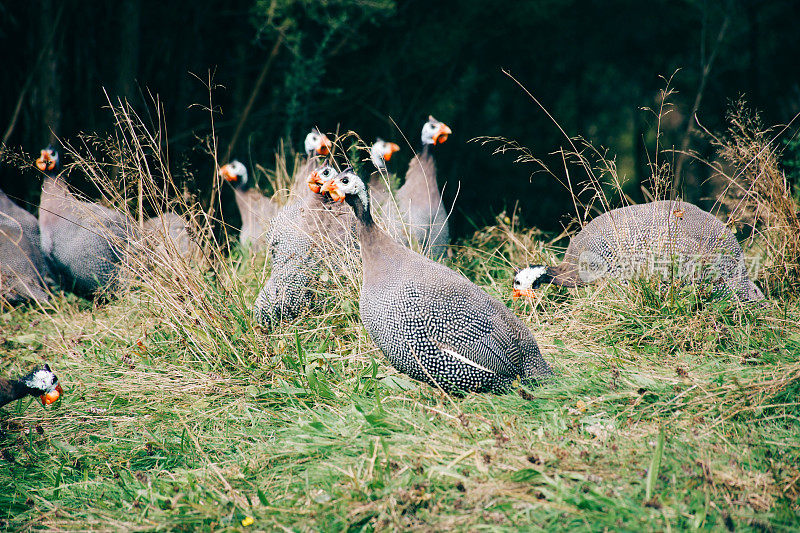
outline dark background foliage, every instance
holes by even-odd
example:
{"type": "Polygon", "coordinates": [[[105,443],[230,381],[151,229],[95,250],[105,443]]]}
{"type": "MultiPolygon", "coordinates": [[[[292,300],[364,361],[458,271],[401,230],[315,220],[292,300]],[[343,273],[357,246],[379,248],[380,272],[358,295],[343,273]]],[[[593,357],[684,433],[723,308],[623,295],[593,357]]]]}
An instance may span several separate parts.
{"type": "MultiPolygon", "coordinates": [[[[5,83],[0,86],[0,129],[10,147],[32,154],[55,138],[74,140],[81,133],[112,133],[113,123],[106,98],[126,97],[145,118],[156,95],[164,107],[172,165],[179,177],[185,168],[193,169],[189,185],[202,194],[212,179],[213,165],[203,148],[212,128],[207,111],[210,79],[221,158],[236,137],[230,152],[253,168],[255,162],[270,167],[282,138],[291,149],[300,150],[305,132],[314,124],[326,131],[354,129],[368,142],[380,135],[404,146],[391,168],[403,175],[411,152],[395,123],[416,149],[423,120],[431,113],[452,127],[454,134],[438,153],[441,185],[446,181],[445,200],[451,205],[461,182],[452,222],[455,235],[466,234],[499,212],[519,204],[528,224],[556,229],[572,211],[567,192],[551,177],[470,140],[483,135],[516,139],[562,174],[560,159],[548,156],[566,142],[559,130],[501,69],[507,69],[542,102],[570,135],[581,135],[610,150],[626,180],[626,193],[640,201],[640,186],[650,173],[647,156],[655,151],[655,116],[642,108],[657,108],[664,79],[673,76],[675,110],[664,119],[661,146],[680,148],[699,89],[703,87],[698,117],[709,130],[722,129],[727,103],[743,94],[768,124],[787,123],[800,109],[799,40],[796,33],[799,3],[791,0],[720,2],[689,0],[632,1],[534,0],[525,2],[358,0],[196,0],[190,3],[137,0],[102,2],[41,0],[29,2],[0,0],[0,45],[5,83]],[[252,105],[237,138],[235,134],[253,94],[252,105]],[[704,83],[703,69],[715,57],[704,83]]],[[[39,184],[36,173],[5,164],[0,169],[0,186],[14,197],[36,204],[39,184]]],[[[686,164],[681,196],[700,203],[711,193],[703,166],[686,164]]],[[[693,133],[688,146],[712,158],[707,141],[693,133]]],[[[74,184],[91,195],[91,186],[73,175],[74,184]]]]}

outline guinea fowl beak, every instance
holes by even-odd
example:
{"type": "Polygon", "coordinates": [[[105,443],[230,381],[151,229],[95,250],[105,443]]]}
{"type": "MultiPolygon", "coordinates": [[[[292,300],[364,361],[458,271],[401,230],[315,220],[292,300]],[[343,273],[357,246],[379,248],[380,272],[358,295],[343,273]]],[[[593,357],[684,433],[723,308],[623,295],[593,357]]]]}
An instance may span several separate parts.
{"type": "Polygon", "coordinates": [[[53,170],[55,166],[55,161],[45,149],[40,152],[40,156],[35,163],[38,169],[41,171],[53,170]]]}
{"type": "Polygon", "coordinates": [[[320,193],[321,189],[322,180],[321,180],[317,171],[312,171],[307,179],[307,183],[311,191],[315,193],[320,193]]]}
{"type": "Polygon", "coordinates": [[[238,177],[231,171],[230,164],[227,164],[219,169],[219,175],[227,181],[232,183],[238,181],[238,177]]]}
{"type": "Polygon", "coordinates": [[[326,182],[322,185],[321,192],[329,194],[332,200],[339,202],[343,201],[345,199],[345,195],[340,192],[334,180],[331,180],[326,182]]]}
{"type": "Polygon", "coordinates": [[[63,389],[61,387],[58,383],[55,388],[49,392],[41,396],[40,399],[43,405],[49,405],[53,403],[58,400],[63,393],[63,389]]]}
{"type": "Polygon", "coordinates": [[[434,144],[441,144],[445,142],[448,138],[451,133],[452,135],[452,131],[445,123],[440,123],[439,127],[437,131],[433,137],[434,144]]]}
{"type": "Polygon", "coordinates": [[[383,155],[383,157],[385,161],[389,161],[394,153],[399,151],[400,149],[399,145],[398,145],[394,143],[387,143],[386,146],[386,151],[383,155]]]}
{"type": "Polygon", "coordinates": [[[317,154],[322,155],[327,155],[330,153],[330,149],[332,145],[331,141],[329,139],[326,135],[322,135],[319,147],[317,149],[317,154]]]}
{"type": "Polygon", "coordinates": [[[536,298],[536,294],[533,289],[513,289],[512,296],[515,300],[523,296],[532,299],[536,298]]]}

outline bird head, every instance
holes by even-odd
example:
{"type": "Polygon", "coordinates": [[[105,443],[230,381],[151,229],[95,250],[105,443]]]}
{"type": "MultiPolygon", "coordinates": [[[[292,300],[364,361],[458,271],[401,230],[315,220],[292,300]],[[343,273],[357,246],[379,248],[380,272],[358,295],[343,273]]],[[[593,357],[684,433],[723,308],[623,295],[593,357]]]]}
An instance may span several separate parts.
{"type": "Polygon", "coordinates": [[[549,280],[546,267],[542,265],[533,265],[516,272],[513,283],[513,290],[512,294],[514,299],[524,296],[530,298],[535,296],[534,290],[549,280]]]}
{"type": "Polygon", "coordinates": [[[59,153],[53,148],[48,146],[48,147],[40,151],[40,157],[35,162],[38,169],[43,172],[52,172],[57,169],[59,162],[59,153]]]}
{"type": "Polygon", "coordinates": [[[339,202],[343,201],[347,198],[359,198],[365,208],[368,207],[368,199],[366,185],[351,167],[347,167],[331,179],[325,182],[321,188],[320,192],[324,194],[327,193],[332,200],[339,202]]]}
{"type": "Polygon", "coordinates": [[[444,143],[448,138],[452,131],[447,125],[437,120],[433,116],[429,116],[422,129],[421,137],[423,145],[428,144],[436,145],[444,143]]]}
{"type": "Polygon", "coordinates": [[[241,189],[248,181],[248,173],[245,165],[237,160],[233,160],[219,169],[219,174],[222,178],[233,186],[241,189]]]}
{"type": "Polygon", "coordinates": [[[332,179],[336,176],[337,172],[330,164],[324,164],[311,172],[306,180],[311,191],[319,194],[324,183],[332,179]]]}
{"type": "Polygon", "coordinates": [[[304,145],[306,153],[310,156],[313,155],[329,155],[332,144],[328,137],[315,128],[307,134],[304,145]]]}
{"type": "Polygon", "coordinates": [[[376,168],[385,168],[385,162],[390,160],[393,154],[401,149],[397,144],[391,142],[387,142],[379,138],[378,138],[372,146],[370,150],[370,158],[376,168]]]}
{"type": "Polygon", "coordinates": [[[20,380],[30,389],[29,395],[38,396],[43,405],[49,405],[58,400],[63,393],[62,389],[55,375],[50,368],[46,363],[43,367],[35,369],[20,380]]]}

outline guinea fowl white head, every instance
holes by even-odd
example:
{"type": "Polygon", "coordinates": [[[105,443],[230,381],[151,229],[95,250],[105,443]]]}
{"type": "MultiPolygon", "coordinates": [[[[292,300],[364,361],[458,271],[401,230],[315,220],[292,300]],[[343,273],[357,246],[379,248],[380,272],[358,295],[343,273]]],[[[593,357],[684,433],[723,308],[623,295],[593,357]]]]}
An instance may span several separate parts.
{"type": "Polygon", "coordinates": [[[35,163],[37,167],[40,171],[50,173],[56,171],[59,165],[59,153],[53,148],[48,146],[47,148],[41,150],[40,156],[35,163]]]}
{"type": "Polygon", "coordinates": [[[324,183],[332,179],[336,176],[337,172],[335,168],[328,164],[325,164],[312,171],[307,178],[308,185],[311,191],[315,193],[319,193],[324,183]]]}
{"type": "Polygon", "coordinates": [[[43,405],[50,405],[59,399],[63,392],[58,379],[46,363],[44,366],[36,368],[18,380],[12,380],[0,378],[0,405],[4,405],[12,401],[17,400],[27,395],[38,397],[43,405]]]}
{"type": "Polygon", "coordinates": [[[370,158],[372,162],[377,169],[382,169],[386,168],[386,162],[389,161],[394,153],[400,150],[400,148],[397,144],[385,141],[379,138],[377,139],[370,149],[370,158]]]}
{"type": "Polygon", "coordinates": [[[310,156],[315,155],[325,155],[329,154],[332,144],[328,137],[315,128],[307,134],[304,145],[305,147],[306,154],[310,156]]]}
{"type": "Polygon", "coordinates": [[[248,184],[248,173],[244,164],[237,160],[232,160],[231,162],[223,166],[219,170],[219,175],[234,187],[242,189],[248,184]]]}
{"type": "Polygon", "coordinates": [[[331,199],[338,202],[346,201],[355,209],[357,217],[361,218],[361,213],[368,212],[369,208],[369,201],[367,189],[364,183],[351,167],[347,167],[332,178],[324,182],[319,192],[324,193],[328,193],[331,199]]]}
{"type": "Polygon", "coordinates": [[[533,265],[516,272],[513,283],[513,298],[518,298],[523,296],[532,298],[536,294],[532,291],[538,288],[542,285],[550,282],[552,278],[547,272],[547,267],[543,265],[533,265]]]}
{"type": "Polygon", "coordinates": [[[428,120],[423,126],[421,135],[422,145],[434,145],[444,143],[448,138],[452,131],[447,125],[437,120],[431,115],[429,115],[428,120]]]}

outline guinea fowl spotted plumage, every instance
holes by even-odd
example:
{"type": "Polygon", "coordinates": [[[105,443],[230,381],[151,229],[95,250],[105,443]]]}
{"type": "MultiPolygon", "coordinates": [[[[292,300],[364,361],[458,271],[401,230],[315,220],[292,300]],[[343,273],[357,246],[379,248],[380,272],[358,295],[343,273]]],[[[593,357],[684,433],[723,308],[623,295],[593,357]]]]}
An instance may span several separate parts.
{"type": "Polygon", "coordinates": [[[546,283],[570,287],[585,285],[604,277],[622,279],[648,274],[671,275],[677,271],[677,277],[688,282],[709,282],[722,293],[731,293],[741,301],[757,301],[763,299],[763,295],[756,285],[749,279],[741,246],[725,224],[709,213],[688,202],[663,200],[614,209],[594,219],[572,238],[561,264],[555,267],[535,265],[522,270],[516,275],[513,288],[515,296],[532,295],[531,291],[546,283]]]}
{"type": "Polygon", "coordinates": [[[433,155],[433,147],[446,141],[452,131],[448,126],[429,116],[421,131],[422,150],[411,159],[405,178],[405,183],[397,190],[395,213],[391,215],[390,232],[396,239],[406,245],[416,242],[425,254],[435,259],[443,257],[449,243],[449,233],[448,216],[443,204],[438,185],[436,166],[433,155]]]}
{"type": "MultiPolygon", "coordinates": [[[[356,255],[355,230],[355,220],[350,209],[321,196],[312,193],[284,207],[273,220],[266,238],[271,264],[270,275],[255,300],[253,312],[256,321],[267,327],[277,321],[293,319],[312,302],[312,285],[319,277],[324,261],[328,261],[330,269],[339,270],[350,268],[349,260],[356,255]]],[[[319,189],[323,180],[335,176],[335,170],[330,165],[324,165],[308,174],[306,187],[311,191],[319,189]]]]}
{"type": "Polygon", "coordinates": [[[390,184],[390,179],[386,163],[389,161],[394,153],[400,150],[399,145],[378,138],[370,149],[370,159],[376,169],[370,176],[369,187],[374,205],[384,206],[392,198],[392,194],[390,184]]]}
{"type": "Polygon", "coordinates": [[[57,378],[46,363],[43,367],[35,369],[18,380],[10,379],[0,378],[0,406],[2,406],[29,395],[35,397],[39,397],[43,405],[49,405],[59,399],[63,392],[57,378]]]}
{"type": "Polygon", "coordinates": [[[280,205],[274,198],[265,196],[252,188],[246,167],[238,160],[234,160],[220,168],[219,175],[234,187],[235,199],[241,215],[242,225],[239,238],[242,245],[250,247],[255,250],[263,249],[265,242],[265,235],[271,221],[279,211],[280,205]]]}
{"type": "Polygon", "coordinates": [[[11,201],[4,192],[0,190],[0,302],[13,304],[26,300],[45,302],[49,300],[45,279],[49,273],[40,249],[41,244],[38,221],[34,216],[11,201]]]}
{"type": "Polygon", "coordinates": [[[146,247],[153,252],[159,259],[163,260],[176,255],[188,261],[193,261],[201,264],[205,259],[202,251],[193,238],[187,222],[184,218],[174,212],[168,211],[148,219],[143,224],[143,235],[146,240],[146,247]]]}
{"type": "Polygon", "coordinates": [[[132,226],[121,213],[98,204],[79,200],[69,190],[65,182],[58,173],[59,161],[58,153],[51,148],[44,149],[36,162],[37,167],[46,174],[42,190],[39,211],[39,223],[42,251],[49,264],[51,272],[57,277],[62,287],[82,295],[93,296],[107,290],[118,288],[122,256],[125,246],[135,234],[132,226]]]}
{"type": "Polygon", "coordinates": [[[306,180],[310,173],[322,163],[323,158],[329,154],[332,143],[326,135],[320,132],[318,128],[313,128],[307,135],[304,142],[304,146],[306,158],[296,171],[294,177],[290,190],[290,201],[297,198],[306,198],[310,196],[310,192],[307,185],[306,180]]]}
{"type": "Polygon", "coordinates": [[[358,233],[363,263],[363,279],[360,298],[360,315],[368,334],[394,367],[413,378],[442,388],[447,391],[504,392],[517,380],[531,382],[551,374],[551,370],[542,357],[532,333],[506,306],[460,274],[403,246],[375,224],[371,215],[368,189],[355,173],[348,169],[325,183],[320,192],[329,193],[333,200],[346,202],[352,207],[358,222],[358,233]]]}

